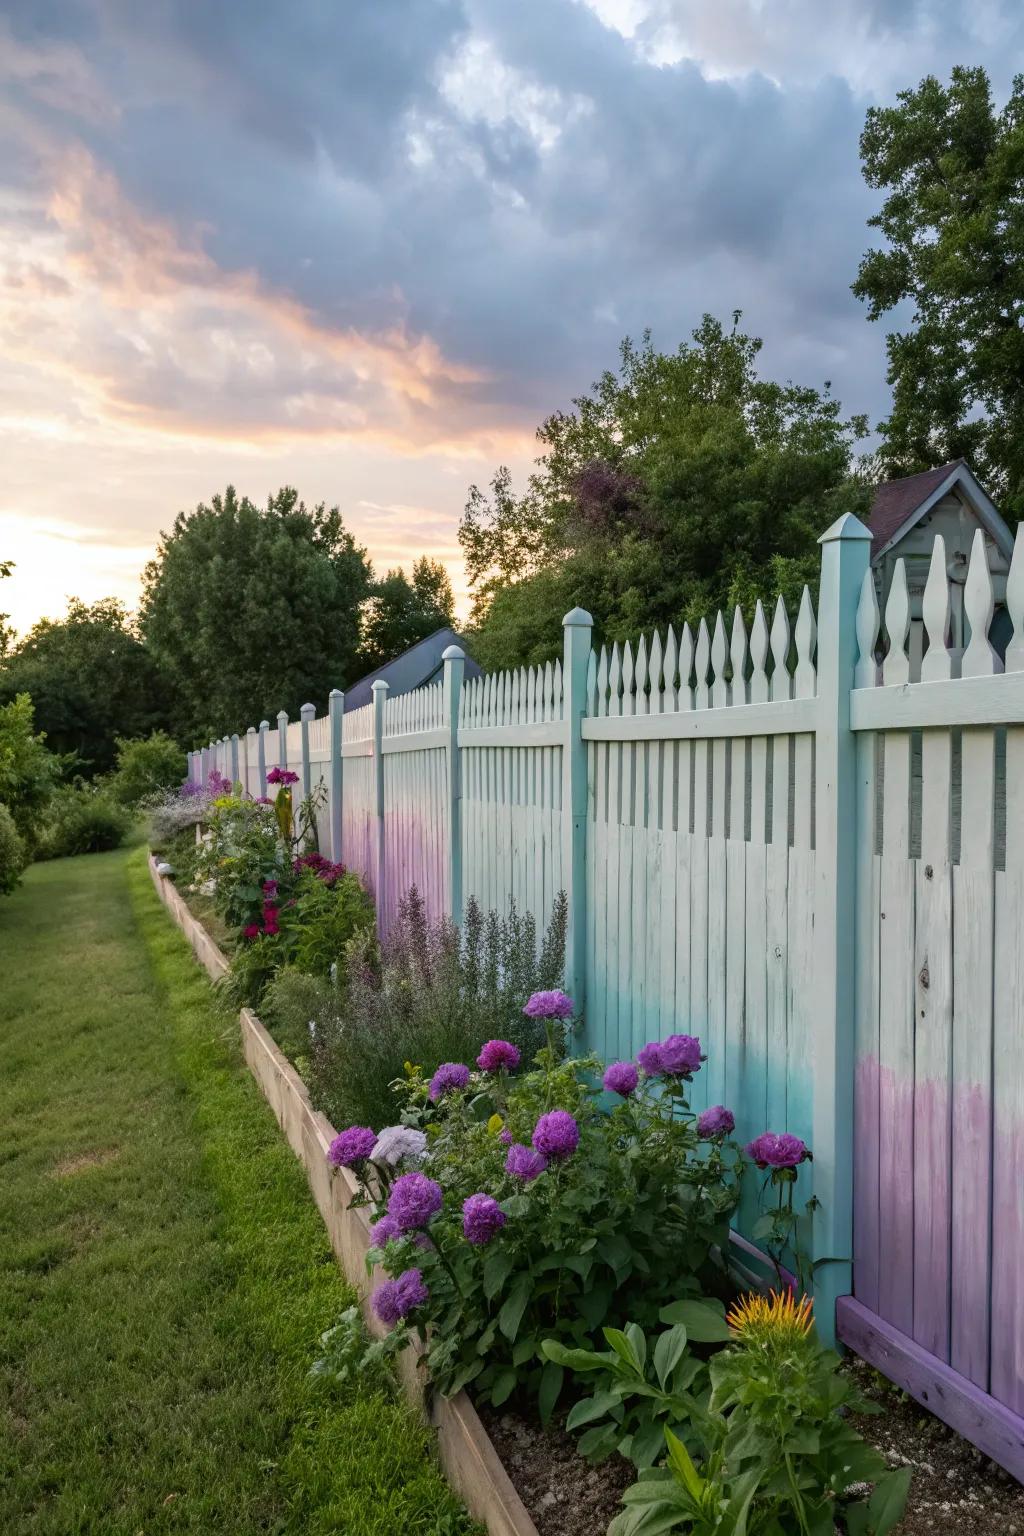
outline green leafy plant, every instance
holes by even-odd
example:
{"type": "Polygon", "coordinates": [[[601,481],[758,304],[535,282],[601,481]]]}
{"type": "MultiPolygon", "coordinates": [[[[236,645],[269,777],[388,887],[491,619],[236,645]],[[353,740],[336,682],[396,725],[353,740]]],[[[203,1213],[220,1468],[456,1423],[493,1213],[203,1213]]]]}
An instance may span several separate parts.
{"type": "Polygon", "coordinates": [[[624,1496],[624,1510],[609,1527],[609,1536],[648,1536],[675,1531],[701,1536],[832,1536],[837,1521],[850,1536],[886,1536],[901,1519],[909,1487],[909,1469],[894,1470],[847,1422],[846,1411],[877,1411],[839,1371],[837,1355],[821,1346],[813,1331],[809,1303],[787,1294],[770,1298],[751,1296],[728,1315],[735,1344],[713,1356],[709,1366],[712,1389],[706,1412],[694,1422],[704,1442],[697,1466],[682,1438],[666,1425],[668,1467],[648,1469],[624,1496]],[[859,1490],[864,1483],[875,1485],[866,1498],[859,1490]]]}
{"type": "Polygon", "coordinates": [[[118,737],[116,741],[116,766],[108,781],[109,789],[115,800],[131,808],[138,806],[149,797],[162,791],[175,790],[184,778],[187,764],[184,751],[166,732],[158,730],[145,737],[130,739],[118,737]]]}
{"type": "Polygon", "coordinates": [[[54,795],[50,803],[37,851],[37,858],[48,859],[109,850],[120,846],[131,831],[133,820],[131,814],[102,787],[80,783],[62,787],[54,795]]]}
{"type": "Polygon", "coordinates": [[[568,1348],[552,1339],[542,1345],[545,1356],[593,1384],[591,1394],[579,1400],[567,1415],[566,1428],[571,1431],[587,1426],[577,1445],[581,1453],[598,1462],[615,1452],[631,1460],[639,1470],[649,1467],[664,1454],[664,1430],[669,1427],[685,1440],[697,1439],[710,1391],[706,1361],[691,1351],[691,1344],[720,1343],[732,1338],[724,1318],[724,1305],[711,1299],[685,1299],[661,1310],[662,1320],[676,1319],[651,1343],[635,1322],[622,1329],[606,1328],[602,1331],[609,1349],[602,1352],[568,1348]]]}
{"type": "Polygon", "coordinates": [[[27,851],[24,843],[6,806],[0,803],[0,894],[9,894],[16,888],[27,862],[27,851]]]}

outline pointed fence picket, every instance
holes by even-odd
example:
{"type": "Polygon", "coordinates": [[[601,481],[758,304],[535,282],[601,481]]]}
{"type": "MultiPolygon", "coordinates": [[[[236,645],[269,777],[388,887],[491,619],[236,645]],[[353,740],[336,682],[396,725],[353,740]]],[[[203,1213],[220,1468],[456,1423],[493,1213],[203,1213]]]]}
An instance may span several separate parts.
{"type": "MultiPolygon", "coordinates": [[[[828,1336],[835,1310],[840,1334],[1020,1476],[1024,1472],[1024,946],[1024,534],[1019,532],[1005,592],[1013,632],[1002,663],[990,642],[993,594],[983,534],[977,534],[962,597],[950,587],[944,541],[934,541],[920,624],[912,629],[906,569],[897,561],[881,616],[863,527],[846,517],[824,536],[819,611],[806,588],[793,612],[782,599],[591,646],[587,615],[567,615],[563,660],[464,680],[459,649],[446,652],[444,681],[392,699],[379,684],[372,704],[348,713],[337,693],[329,716],[279,717],[189,756],[191,774],[233,770],[251,795],[262,793],[267,769],[282,760],[327,796],[321,837],[374,891],[382,932],[393,925],[399,901],[415,883],[431,915],[461,915],[468,900],[503,914],[513,904],[543,926],[561,889],[570,901],[567,983],[584,1006],[583,1047],[615,1060],[670,1032],[699,1034],[707,1059],[693,1086],[694,1110],[722,1101],[733,1109],[742,1142],[764,1129],[787,1130],[814,1144],[814,1162],[800,1170],[800,1196],[817,1195],[813,1252],[840,1261],[818,1272],[818,1326],[828,1336]]],[[[736,1225],[749,1234],[758,1210],[751,1180],[736,1225]]]]}

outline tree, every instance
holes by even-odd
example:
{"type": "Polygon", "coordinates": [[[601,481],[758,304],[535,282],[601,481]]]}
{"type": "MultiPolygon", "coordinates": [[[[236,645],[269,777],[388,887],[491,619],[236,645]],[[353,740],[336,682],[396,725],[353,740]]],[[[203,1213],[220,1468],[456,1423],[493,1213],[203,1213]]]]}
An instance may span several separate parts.
{"type": "Polygon", "coordinates": [[[27,694],[19,694],[6,704],[0,704],[0,805],[8,811],[26,852],[31,855],[41,831],[44,813],[51,799],[59,777],[60,765],[35,729],[32,701],[27,694]]]}
{"type": "Polygon", "coordinates": [[[826,383],[824,391],[761,380],[755,368],[762,342],[739,331],[737,312],[730,332],[709,315],[675,354],[657,353],[647,334],[640,345],[623,342],[619,372],[606,372],[570,412],[553,414],[537,432],[544,451],[522,497],[514,495],[507,468],[497,470],[489,495],[472,486],[459,532],[473,594],[474,654],[486,667],[538,662],[559,653],[562,615],[577,603],[593,613],[601,637],[620,640],[652,625],[674,624],[740,602],[749,613],[755,599],[781,591],[793,602],[818,573],[817,537],[843,510],[865,511],[868,489],[853,473],[853,444],[867,432],[863,416],[845,420],[826,383]]]}
{"type": "Polygon", "coordinates": [[[338,508],[306,507],[292,488],[280,489],[261,510],[229,486],[224,494],[176,518],[171,534],[162,535],[156,558],[145,569],[141,621],[144,638],[169,679],[175,697],[174,735],[189,742],[247,728],[283,708],[294,718],[307,700],[325,709],[329,692],[352,678],[359,638],[359,608],[368,592],[371,573],[365,554],[345,529],[338,508]]]}
{"type": "Polygon", "coordinates": [[[883,460],[890,473],[914,472],[961,456],[968,458],[1007,512],[1024,517],[1024,76],[1017,77],[1003,112],[994,110],[988,77],[983,69],[957,67],[948,88],[930,75],[914,90],[899,92],[897,107],[869,108],[859,146],[866,183],[889,193],[879,213],[868,221],[886,237],[886,249],[872,249],[862,259],[852,292],[866,302],[873,321],[908,299],[914,305],[910,327],[887,336],[888,378],[893,388],[893,410],[879,428],[884,435],[883,460]]]}
{"type": "MultiPolygon", "coordinates": [[[[15,630],[6,624],[9,614],[0,612],[0,662],[6,656],[15,638],[15,630]]],[[[0,579],[9,578],[12,574],[15,562],[9,560],[0,560],[0,579]]]]}
{"type": "Polygon", "coordinates": [[[88,775],[106,771],[114,765],[117,735],[136,736],[166,724],[169,704],[166,686],[123,604],[111,597],[88,605],[73,597],[64,620],[40,620],[0,664],[0,703],[23,693],[31,696],[37,725],[43,729],[51,751],[76,755],[75,769],[88,775]]]}
{"type": "Polygon", "coordinates": [[[364,605],[361,622],[360,667],[364,673],[374,670],[437,630],[454,623],[454,599],[450,580],[441,562],[423,556],[415,561],[411,582],[401,569],[388,571],[383,579],[373,585],[370,596],[364,605]]]}

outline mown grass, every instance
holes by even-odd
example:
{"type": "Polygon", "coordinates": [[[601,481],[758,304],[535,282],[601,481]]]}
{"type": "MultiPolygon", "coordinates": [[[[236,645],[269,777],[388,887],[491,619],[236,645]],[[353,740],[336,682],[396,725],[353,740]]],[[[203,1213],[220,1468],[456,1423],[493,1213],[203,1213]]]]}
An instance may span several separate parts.
{"type": "Polygon", "coordinates": [[[453,1536],[470,1528],[434,1462],[427,1433],[405,1406],[367,1385],[358,1391],[316,1386],[306,1378],[321,1332],[353,1298],[337,1269],[300,1169],[242,1064],[233,1020],[223,1012],[149,885],[144,853],[137,849],[34,867],[20,892],[0,905],[0,1531],[6,1536],[154,1536],[166,1532],[453,1536]]]}

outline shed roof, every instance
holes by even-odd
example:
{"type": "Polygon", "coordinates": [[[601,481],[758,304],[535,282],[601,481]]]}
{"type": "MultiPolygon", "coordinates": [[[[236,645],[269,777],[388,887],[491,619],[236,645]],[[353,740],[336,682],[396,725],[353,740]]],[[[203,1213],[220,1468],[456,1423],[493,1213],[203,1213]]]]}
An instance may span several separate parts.
{"type": "MultiPolygon", "coordinates": [[[[464,642],[451,627],[442,627],[395,658],[365,676],[345,691],[345,711],[352,710],[372,702],[372,684],[379,679],[387,682],[390,696],[394,697],[424,686],[436,678],[442,666],[443,651],[453,644],[467,650],[464,642]]],[[[480,675],[480,668],[466,652],[465,677],[476,677],[480,675]]]]}
{"type": "Polygon", "coordinates": [[[959,458],[944,465],[882,484],[877,489],[869,517],[869,526],[872,536],[871,561],[876,560],[923,516],[948,491],[957,485],[980,523],[1007,555],[1012,551],[1013,537],[1008,526],[964,459],[959,458]]]}

